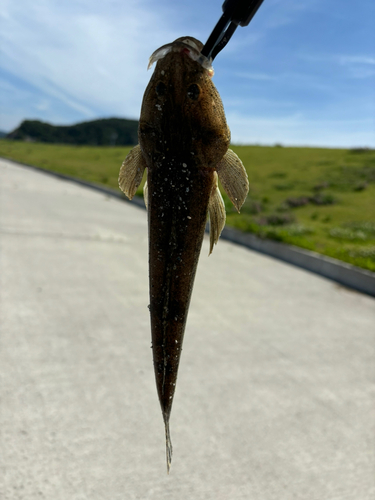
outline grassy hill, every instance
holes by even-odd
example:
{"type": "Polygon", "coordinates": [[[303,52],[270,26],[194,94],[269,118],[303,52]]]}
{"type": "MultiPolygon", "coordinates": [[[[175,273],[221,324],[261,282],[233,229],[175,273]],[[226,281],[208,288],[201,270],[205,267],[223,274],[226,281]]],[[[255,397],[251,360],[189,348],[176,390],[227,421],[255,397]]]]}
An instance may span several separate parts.
{"type": "Polygon", "coordinates": [[[118,118],[109,118],[80,123],[69,126],[56,126],[36,120],[26,120],[22,122],[20,126],[13,131],[6,135],[6,138],[16,140],[32,142],[84,145],[132,145],[137,144],[138,121],[118,118]]]}
{"type": "MultiPolygon", "coordinates": [[[[375,151],[363,149],[346,150],[340,149],[241,146],[232,148],[242,160],[247,170],[250,183],[250,192],[239,216],[223,192],[227,213],[227,224],[244,231],[255,233],[261,237],[278,240],[322,253],[375,272],[375,151]]],[[[0,143],[0,156],[16,160],[118,189],[117,179],[120,166],[131,147],[105,147],[71,146],[18,142],[2,139],[0,143]]],[[[137,192],[142,195],[142,187],[137,192]]]]}

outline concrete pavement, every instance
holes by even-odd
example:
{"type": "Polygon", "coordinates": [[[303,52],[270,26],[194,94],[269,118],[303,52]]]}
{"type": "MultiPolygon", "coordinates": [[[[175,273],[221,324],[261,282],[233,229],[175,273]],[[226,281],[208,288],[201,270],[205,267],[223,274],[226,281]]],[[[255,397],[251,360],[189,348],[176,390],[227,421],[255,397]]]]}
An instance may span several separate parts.
{"type": "Polygon", "coordinates": [[[170,428],[174,450],[170,477],[166,475],[164,431],[153,375],[148,307],[147,230],[146,212],[133,205],[0,159],[0,424],[2,431],[0,445],[0,499],[63,499],[272,500],[371,500],[375,499],[375,299],[349,290],[313,274],[221,240],[208,259],[208,240],[204,242],[191,304],[170,428]]]}

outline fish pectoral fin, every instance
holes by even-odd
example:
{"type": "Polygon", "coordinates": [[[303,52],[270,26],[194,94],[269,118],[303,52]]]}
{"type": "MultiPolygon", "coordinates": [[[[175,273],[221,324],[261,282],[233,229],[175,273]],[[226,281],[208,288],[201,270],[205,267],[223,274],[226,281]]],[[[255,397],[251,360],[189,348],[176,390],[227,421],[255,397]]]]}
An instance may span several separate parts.
{"type": "Polygon", "coordinates": [[[238,212],[239,212],[245,200],[249,190],[249,185],[247,173],[240,159],[232,150],[228,149],[228,150],[216,168],[220,181],[224,189],[238,212]]]}
{"type": "Polygon", "coordinates": [[[209,255],[212,253],[213,247],[217,242],[224,227],[226,218],[225,208],[222,196],[218,187],[217,173],[215,171],[215,176],[212,190],[210,195],[208,207],[210,222],[210,248],[209,255]]]}
{"type": "Polygon", "coordinates": [[[147,181],[146,181],[143,188],[143,195],[146,208],[147,210],[148,208],[148,186],[147,181]]]}
{"type": "Polygon", "coordinates": [[[142,180],[143,174],[146,167],[147,166],[142,153],[141,149],[139,144],[132,149],[126,157],[120,169],[118,181],[119,183],[119,187],[130,200],[133,198],[142,180]]]}

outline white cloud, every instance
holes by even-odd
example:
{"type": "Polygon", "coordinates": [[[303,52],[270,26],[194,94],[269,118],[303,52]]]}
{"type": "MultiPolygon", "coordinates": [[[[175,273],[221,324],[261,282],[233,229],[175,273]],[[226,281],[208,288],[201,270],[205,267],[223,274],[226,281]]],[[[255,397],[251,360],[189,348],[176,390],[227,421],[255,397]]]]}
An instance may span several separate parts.
{"type": "Polygon", "coordinates": [[[338,57],[338,63],[347,68],[349,73],[352,78],[370,78],[375,76],[375,58],[370,56],[364,55],[359,55],[353,56],[343,55],[338,57]]]}
{"type": "Polygon", "coordinates": [[[363,55],[355,56],[342,55],[338,57],[340,63],[345,65],[346,64],[360,64],[371,65],[375,65],[375,58],[373,57],[363,55]]]}
{"type": "Polygon", "coordinates": [[[365,54],[350,55],[344,54],[326,54],[314,54],[310,53],[308,54],[301,54],[301,58],[305,61],[315,64],[321,65],[322,63],[329,65],[329,68],[332,72],[332,68],[335,67],[336,71],[339,69],[344,72],[342,76],[353,78],[367,78],[375,75],[375,57],[365,54]]]}
{"type": "Polygon", "coordinates": [[[17,1],[5,0],[3,9],[2,38],[3,57],[0,63],[6,72],[29,83],[51,98],[59,101],[86,117],[95,117],[99,114],[138,117],[143,91],[151,74],[146,71],[148,58],[156,47],[172,40],[178,36],[173,29],[168,29],[168,18],[161,9],[147,9],[144,2],[128,1],[125,5],[119,2],[82,1],[63,3],[53,0],[17,1]]]}

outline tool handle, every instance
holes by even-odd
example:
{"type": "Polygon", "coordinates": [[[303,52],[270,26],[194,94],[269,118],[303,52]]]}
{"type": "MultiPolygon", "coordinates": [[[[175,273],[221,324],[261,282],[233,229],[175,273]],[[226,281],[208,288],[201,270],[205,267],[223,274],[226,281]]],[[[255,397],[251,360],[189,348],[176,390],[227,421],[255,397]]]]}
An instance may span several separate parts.
{"type": "Polygon", "coordinates": [[[202,50],[201,53],[203,57],[209,60],[213,60],[219,52],[223,49],[230,39],[237,27],[240,26],[244,27],[248,25],[262,3],[264,0],[225,0],[222,6],[223,13],[207,41],[202,50]]]}
{"type": "Polygon", "coordinates": [[[226,13],[232,22],[243,27],[247,26],[250,22],[256,13],[263,1],[264,0],[225,0],[222,6],[223,13],[226,13]]]}

